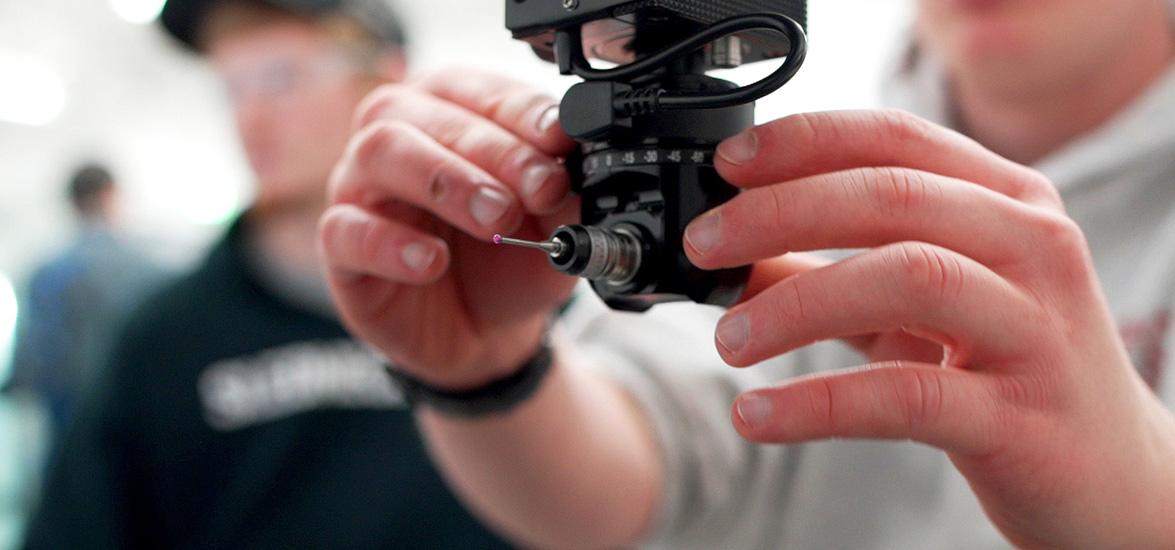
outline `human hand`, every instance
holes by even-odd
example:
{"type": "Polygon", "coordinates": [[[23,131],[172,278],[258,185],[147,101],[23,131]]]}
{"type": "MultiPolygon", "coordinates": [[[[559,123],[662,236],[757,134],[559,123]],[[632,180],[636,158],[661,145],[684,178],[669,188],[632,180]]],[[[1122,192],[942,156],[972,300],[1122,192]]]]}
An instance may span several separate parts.
{"type": "Polygon", "coordinates": [[[962,136],[899,112],[845,112],[789,117],[730,139],[719,150],[718,171],[746,192],[690,225],[685,245],[692,262],[707,269],[759,263],[745,302],[729,311],[718,326],[716,341],[721,354],[730,365],[746,366],[820,340],[846,338],[876,362],[863,369],[807,377],[740,396],[731,414],[742,436],[757,442],[793,443],[832,438],[911,439],[943,449],[972,486],[995,525],[1013,542],[1024,547],[1165,547],[1175,542],[1175,421],[1132,368],[1099,287],[1085,239],[1076,224],[1066,216],[1054,186],[1040,174],[999,157],[962,136]],[[786,253],[831,249],[870,249],[842,262],[821,264],[786,253]]]}
{"type": "Polygon", "coordinates": [[[491,245],[495,233],[544,240],[556,227],[573,219],[578,207],[570,198],[569,177],[559,159],[575,145],[558,127],[554,101],[531,88],[499,76],[464,70],[435,74],[407,84],[384,85],[365,100],[356,115],[356,133],[331,179],[330,204],[320,223],[320,245],[328,266],[328,280],[344,321],[354,333],[383,352],[392,362],[433,385],[454,389],[476,386],[503,376],[534,353],[550,313],[568,297],[576,281],[553,271],[540,253],[491,245]]]}

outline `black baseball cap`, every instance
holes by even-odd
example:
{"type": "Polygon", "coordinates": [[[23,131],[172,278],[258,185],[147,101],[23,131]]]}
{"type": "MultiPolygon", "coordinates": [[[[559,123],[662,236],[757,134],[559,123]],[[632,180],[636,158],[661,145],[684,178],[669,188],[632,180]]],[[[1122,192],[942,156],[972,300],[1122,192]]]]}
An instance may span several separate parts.
{"type": "MultiPolygon", "coordinates": [[[[405,32],[399,18],[385,0],[256,0],[293,13],[315,17],[338,15],[349,17],[358,23],[377,40],[389,46],[402,47],[406,44],[405,32]]],[[[197,36],[209,10],[222,0],[166,0],[160,18],[165,30],[189,48],[198,51],[197,36]]]]}

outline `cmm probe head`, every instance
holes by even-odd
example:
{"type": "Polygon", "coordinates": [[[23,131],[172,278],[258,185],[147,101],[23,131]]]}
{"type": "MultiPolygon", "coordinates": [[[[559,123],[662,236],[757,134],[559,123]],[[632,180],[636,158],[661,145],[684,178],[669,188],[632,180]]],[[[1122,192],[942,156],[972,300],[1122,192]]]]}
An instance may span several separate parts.
{"type": "Polygon", "coordinates": [[[554,268],[563,273],[596,281],[603,281],[616,286],[625,285],[634,281],[641,268],[644,247],[638,232],[635,228],[620,227],[606,230],[590,226],[572,225],[558,228],[550,240],[539,242],[507,238],[496,234],[493,239],[494,244],[524,247],[545,252],[554,268]]]}

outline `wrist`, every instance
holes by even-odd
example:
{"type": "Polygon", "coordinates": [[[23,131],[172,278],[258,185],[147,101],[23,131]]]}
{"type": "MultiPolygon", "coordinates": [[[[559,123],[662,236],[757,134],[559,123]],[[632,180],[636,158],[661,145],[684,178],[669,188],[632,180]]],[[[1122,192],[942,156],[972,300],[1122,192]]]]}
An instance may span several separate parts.
{"type": "Polygon", "coordinates": [[[464,387],[448,388],[459,390],[482,386],[493,381],[508,377],[516,373],[541,350],[548,346],[554,317],[542,316],[489,337],[478,360],[478,365],[473,369],[480,374],[465,381],[464,387]]]}
{"type": "Polygon", "coordinates": [[[490,381],[481,386],[458,390],[450,390],[433,386],[413,376],[389,366],[388,371],[392,381],[402,392],[406,400],[414,410],[423,407],[452,418],[476,419],[505,414],[527,402],[538,392],[554,363],[553,352],[548,339],[543,338],[533,355],[521,363],[510,375],[490,381]]]}
{"type": "MultiPolygon", "coordinates": [[[[546,339],[551,323],[548,317],[543,316],[484,337],[480,343],[448,343],[442,344],[468,352],[459,354],[460,358],[446,364],[414,365],[402,365],[403,369],[411,373],[412,377],[437,390],[458,392],[480,387],[513,374],[529,359],[534,356],[546,339]]],[[[393,360],[393,367],[402,367],[393,360]]]]}

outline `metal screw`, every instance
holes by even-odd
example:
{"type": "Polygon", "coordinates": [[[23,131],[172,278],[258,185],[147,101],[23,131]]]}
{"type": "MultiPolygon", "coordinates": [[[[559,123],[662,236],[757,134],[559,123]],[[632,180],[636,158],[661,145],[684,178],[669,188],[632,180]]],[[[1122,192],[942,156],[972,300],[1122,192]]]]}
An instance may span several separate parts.
{"type": "Polygon", "coordinates": [[[562,5],[566,10],[571,11],[576,10],[579,6],[579,0],[563,0],[562,5]]]}

